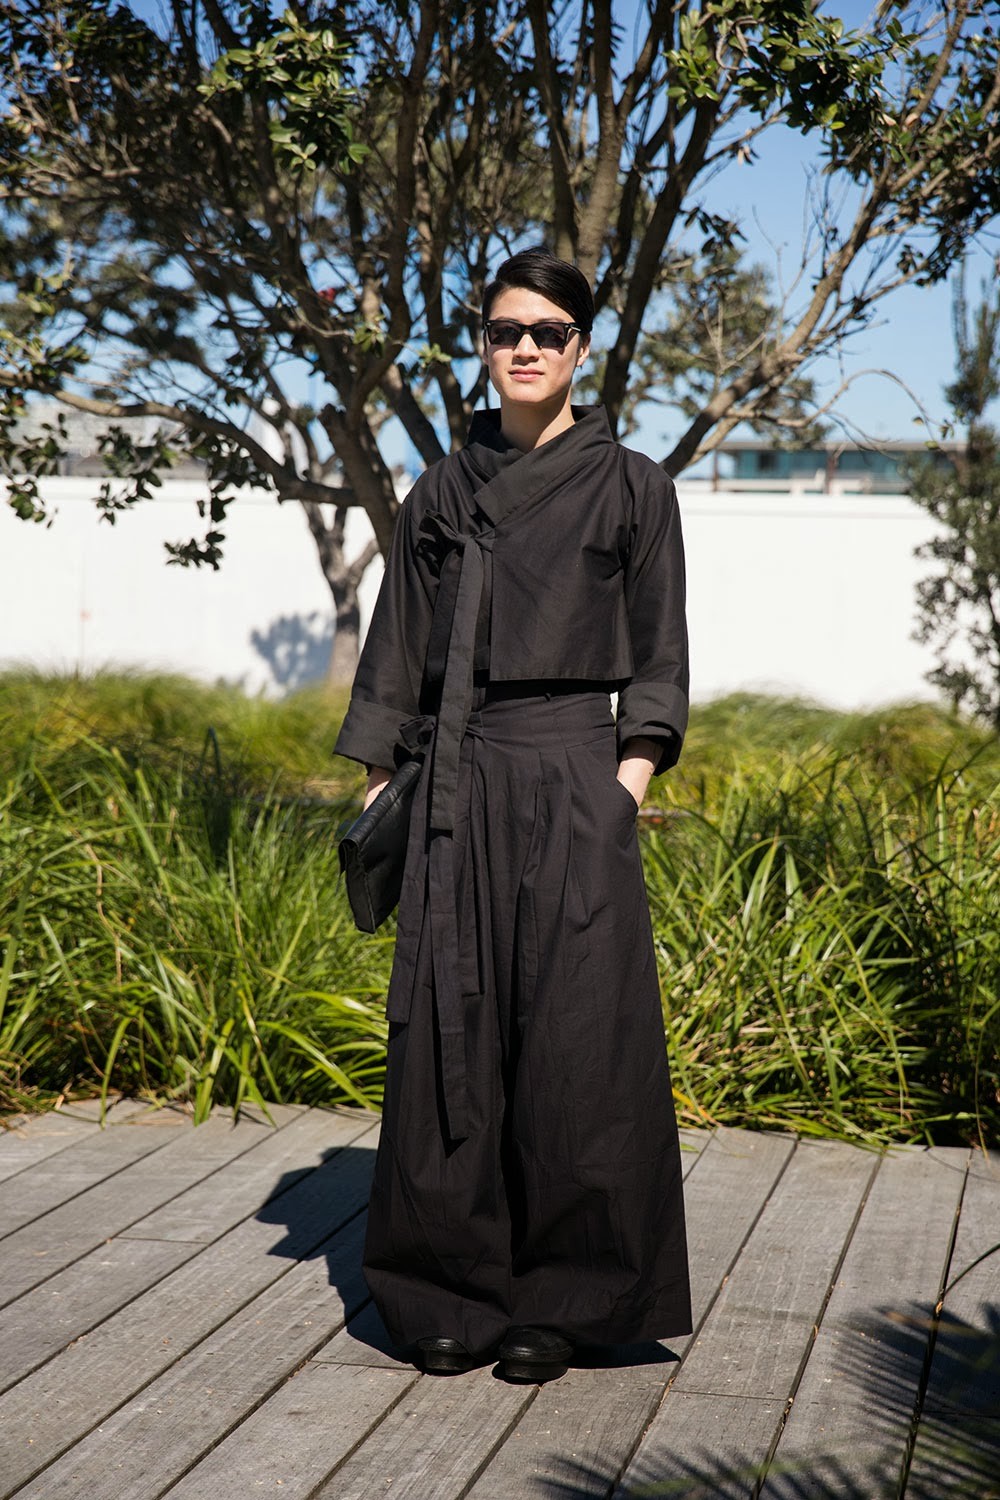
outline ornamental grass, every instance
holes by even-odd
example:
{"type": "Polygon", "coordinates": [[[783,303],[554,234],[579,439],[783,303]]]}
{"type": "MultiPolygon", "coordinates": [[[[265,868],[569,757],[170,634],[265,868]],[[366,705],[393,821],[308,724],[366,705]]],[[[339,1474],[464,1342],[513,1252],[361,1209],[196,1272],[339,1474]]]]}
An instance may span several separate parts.
{"type": "MultiPolygon", "coordinates": [[[[360,806],[361,773],[329,757],[345,699],[317,690],[275,703],[175,678],[110,675],[81,679],[9,674],[0,687],[0,1110],[41,1107],[61,1096],[111,1090],[190,1102],[199,1120],[218,1102],[381,1103],[393,928],[365,937],[354,930],[336,867],[335,831],[360,806]]],[[[740,695],[695,710],[682,765],[660,784],[640,828],[678,1109],[685,1123],[719,1122],[880,1144],[890,1141],[997,1142],[1000,1102],[1000,751],[996,740],[926,704],[849,716],[806,704],[740,695]]]]}

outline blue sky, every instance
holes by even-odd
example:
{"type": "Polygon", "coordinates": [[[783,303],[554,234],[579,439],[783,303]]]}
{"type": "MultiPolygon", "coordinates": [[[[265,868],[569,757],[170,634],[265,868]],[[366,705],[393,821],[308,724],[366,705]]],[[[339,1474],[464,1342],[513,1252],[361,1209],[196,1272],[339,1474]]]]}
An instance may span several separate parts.
{"type": "MultiPolygon", "coordinates": [[[[926,433],[913,398],[900,386],[882,375],[861,375],[866,368],[887,370],[906,383],[934,423],[942,423],[948,415],[941,388],[953,375],[952,286],[950,282],[927,288],[905,287],[885,298],[871,325],[842,347],[839,357],[809,367],[822,397],[832,394],[847,376],[856,376],[836,407],[853,437],[922,440],[926,433]]],[[[808,194],[808,172],[820,162],[815,144],[794,130],[772,129],[762,138],[759,158],[752,165],[727,167],[706,190],[707,206],[736,218],[745,234],[747,257],[790,279],[800,262],[808,194]]],[[[994,235],[968,257],[967,290],[970,301],[978,297],[981,281],[996,282],[1000,236],[994,235]]],[[[654,411],[645,418],[634,442],[654,453],[675,431],[667,414],[654,411]]],[[[822,10],[841,17],[849,28],[863,28],[872,13],[872,5],[854,0],[832,0],[822,10]]],[[[621,15],[635,15],[637,0],[621,0],[621,15]]]]}
{"type": "MultiPolygon", "coordinates": [[[[908,286],[891,293],[880,305],[871,324],[843,345],[837,358],[828,358],[809,367],[821,399],[833,394],[848,375],[855,377],[836,405],[852,436],[919,441],[925,434],[915,396],[933,423],[942,423],[948,414],[941,387],[952,378],[954,366],[952,319],[953,282],[927,287],[908,286]],[[868,370],[889,372],[907,385],[911,394],[885,374],[861,374],[868,370]]],[[[708,192],[709,207],[734,216],[746,236],[747,257],[790,279],[799,263],[803,235],[807,172],[814,159],[809,144],[793,131],[775,132],[752,167],[728,170],[708,192]]],[[[996,283],[999,244],[986,242],[969,255],[966,276],[968,301],[978,299],[981,282],[996,283]]],[[[644,420],[640,436],[653,448],[671,433],[668,415],[654,412],[644,420]]]]}

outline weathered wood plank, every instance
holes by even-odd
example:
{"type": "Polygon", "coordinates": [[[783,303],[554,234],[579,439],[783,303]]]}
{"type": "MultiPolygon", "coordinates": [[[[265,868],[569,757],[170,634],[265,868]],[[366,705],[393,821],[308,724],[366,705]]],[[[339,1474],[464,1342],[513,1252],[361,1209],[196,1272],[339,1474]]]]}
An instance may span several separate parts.
{"type": "Polygon", "coordinates": [[[906,1493],[907,1500],[924,1500],[945,1493],[974,1500],[994,1492],[1000,1469],[1000,1295],[1000,1153],[972,1152],[940,1323],[906,1493]]]}
{"type": "Polygon", "coordinates": [[[56,1110],[42,1115],[0,1121],[0,1181],[25,1171],[61,1151],[97,1128],[93,1122],[64,1115],[56,1110]]]}
{"type": "Polygon", "coordinates": [[[309,1500],[317,1488],[386,1415],[419,1378],[412,1368],[391,1371],[309,1363],[296,1373],[177,1484],[168,1489],[163,1500],[246,1500],[255,1494],[269,1494],[280,1489],[282,1500],[309,1500]]]}
{"type": "Polygon", "coordinates": [[[19,1500],[109,1500],[155,1500],[261,1405],[343,1321],[367,1294],[361,1272],[363,1226],[358,1216],[342,1232],[320,1245],[312,1258],[298,1264],[120,1408],[18,1492],[19,1500]]]}
{"type": "Polygon", "coordinates": [[[278,1132],[273,1132],[236,1159],[121,1231],[122,1237],[209,1243],[254,1211],[268,1198],[277,1196],[335,1152],[364,1136],[367,1150],[377,1139],[379,1117],[362,1110],[329,1111],[313,1109],[300,1112],[278,1132]]]}
{"type": "Polygon", "coordinates": [[[801,1141],[783,1177],[772,1193],[709,1317],[688,1352],[674,1386],[674,1391],[783,1400],[789,1395],[819,1319],[833,1277],[866,1192],[879,1164],[877,1157],[838,1142],[801,1141]]]}
{"type": "Polygon", "coordinates": [[[323,1161],[337,1145],[347,1144],[371,1126],[371,1116],[359,1111],[349,1115],[295,1109],[281,1131],[271,1130],[257,1145],[115,1239],[107,1241],[0,1311],[0,1346],[5,1352],[0,1368],[0,1391],[6,1390],[77,1337],[81,1336],[196,1254],[209,1237],[219,1237],[323,1161]],[[173,1246],[146,1236],[152,1226],[164,1228],[163,1241],[174,1240],[173,1246]],[[213,1197],[218,1207],[213,1220],[209,1214],[213,1197]]]}
{"type": "Polygon", "coordinates": [[[948,1270],[946,1293],[926,1392],[925,1411],[958,1421],[973,1414],[1000,1419],[1000,1172],[1000,1152],[986,1156],[980,1151],[972,1152],[953,1252],[948,1270]]]}
{"type": "Polygon", "coordinates": [[[183,1106],[168,1105],[162,1107],[147,1100],[119,1096],[109,1098],[103,1111],[99,1093],[88,1098],[72,1100],[61,1105],[58,1112],[85,1120],[102,1127],[131,1122],[139,1122],[152,1119],[166,1108],[173,1112],[187,1113],[190,1119],[190,1110],[183,1106]]]}
{"type": "Polygon", "coordinates": [[[908,1441],[928,1341],[930,1314],[939,1295],[965,1176],[967,1151],[900,1148],[884,1157],[834,1286],[814,1346],[777,1447],[776,1463],[779,1468],[808,1469],[809,1486],[796,1489],[778,1474],[764,1482],[762,1500],[829,1494],[833,1474],[845,1495],[875,1495],[899,1473],[908,1441]]]}
{"type": "MultiPolygon", "coordinates": [[[[616,1498],[649,1495],[677,1496],[677,1500],[750,1500],[763,1469],[763,1461],[781,1425],[785,1404],[783,1399],[680,1392],[671,1387],[657,1421],[670,1417],[658,1436],[663,1439],[642,1444],[630,1464],[625,1478],[615,1493],[616,1498]],[[681,1451],[671,1452],[666,1434],[671,1426],[676,1430],[683,1445],[681,1451]]],[[[837,1500],[862,1500],[845,1494],[837,1500]]]]}
{"type": "Polygon", "coordinates": [[[634,1495],[648,1480],[636,1476],[655,1473],[659,1482],[682,1482],[704,1462],[705,1432],[713,1427],[712,1401],[719,1397],[733,1441],[713,1453],[722,1473],[755,1473],[766,1458],[776,1433],[775,1409],[780,1416],[808,1353],[832,1279],[879,1159],[837,1142],[800,1142],[784,1174],[773,1190],[705,1322],[684,1357],[683,1365],[622,1481],[618,1496],[634,1495]],[[737,1421],[732,1420],[733,1398],[743,1398],[748,1405],[737,1421]],[[679,1401],[681,1395],[707,1399],[679,1401]]]}
{"type": "Polygon", "coordinates": [[[240,1224],[161,1282],[56,1356],[0,1398],[0,1495],[8,1496],[239,1311],[340,1228],[359,1215],[367,1202],[375,1151],[365,1149],[363,1137],[264,1205],[257,1217],[240,1224]]]}
{"type": "Polygon", "coordinates": [[[496,1379],[488,1365],[460,1377],[421,1377],[360,1447],[315,1494],[314,1500],[371,1500],[390,1493],[393,1500],[456,1500],[463,1496],[534,1397],[535,1388],[514,1385],[496,1379]]]}
{"type": "MultiPolygon", "coordinates": [[[[677,1359],[691,1343],[688,1337],[592,1355],[589,1369],[582,1355],[561,1381],[542,1387],[511,1438],[496,1455],[469,1496],[469,1500],[516,1500],[547,1484],[556,1490],[572,1472],[575,1496],[605,1496],[623,1470],[660,1403],[667,1383],[677,1372],[677,1359]]],[[[707,1144],[684,1177],[695,1327],[703,1319],[793,1149],[791,1138],[722,1131],[707,1144]]]]}
{"type": "Polygon", "coordinates": [[[568,1493],[575,1498],[607,1496],[661,1402],[668,1379],[678,1367],[667,1346],[653,1344],[601,1351],[590,1368],[584,1367],[582,1355],[562,1379],[539,1388],[538,1395],[469,1493],[471,1500],[520,1500],[523,1496],[568,1493]]]}
{"type": "MultiPolygon", "coordinates": [[[[238,1500],[264,1489],[300,1500],[459,1500],[528,1500],[534,1495],[607,1496],[627,1463],[619,1500],[653,1484],[679,1484],[685,1499],[750,1500],[760,1459],[778,1445],[760,1500],[890,1500],[906,1443],[934,1297],[965,1170],[966,1152],[899,1151],[881,1164],[813,1344],[808,1309],[850,1198],[848,1179],[873,1161],[848,1148],[733,1132],[694,1132],[684,1160],[697,1339],[673,1341],[685,1364],[664,1397],[674,1364],[655,1346],[582,1355],[565,1379],[537,1390],[499,1382],[490,1367],[447,1381],[420,1376],[391,1349],[360,1278],[360,1249],[376,1131],[362,1115],[334,1128],[344,1148],[324,1162],[332,1117],[299,1109],[284,1127],[151,1205],[108,1244],[100,1244],[0,1312],[0,1385],[30,1371],[0,1397],[0,1495],[27,1500],[203,1500],[238,1500]],[[809,1357],[783,1433],[782,1371],[793,1368],[796,1347],[809,1357]]],[[[1000,1417],[991,1360],[1000,1344],[994,1256],[958,1283],[946,1304],[905,1500],[986,1500],[1000,1468],[1000,1417]],[[969,1349],[986,1364],[969,1369],[969,1349]]],[[[1000,1162],[973,1155],[949,1277],[1000,1242],[1000,1162]]],[[[106,1184],[172,1163],[174,1143],[118,1167],[106,1184]]],[[[24,1185],[88,1142],[85,1135],[8,1178],[24,1185]]]]}
{"type": "Polygon", "coordinates": [[[44,1160],[27,1172],[8,1178],[0,1187],[0,1239],[11,1235],[23,1226],[60,1207],[112,1178],[146,1156],[163,1149],[175,1138],[190,1131],[190,1120],[179,1111],[162,1111],[157,1115],[155,1125],[139,1127],[132,1124],[110,1127],[105,1130],[91,1129],[59,1153],[44,1160]]]}
{"type": "MultiPolygon", "coordinates": [[[[34,1217],[0,1243],[0,1306],[5,1305],[122,1230],[267,1137],[273,1128],[251,1119],[241,1119],[235,1126],[228,1117],[215,1115],[195,1130],[188,1125],[181,1135],[174,1133],[158,1150],[154,1170],[144,1156],[40,1217],[34,1217]]],[[[143,1142],[156,1138],[138,1127],[127,1127],[116,1133],[107,1146],[114,1147],[120,1139],[143,1142]]],[[[69,1150],[84,1151],[93,1143],[89,1141],[69,1150]]]]}
{"type": "Polygon", "coordinates": [[[697,1130],[684,1127],[678,1131],[682,1156],[684,1176],[686,1176],[698,1155],[704,1150],[713,1138],[714,1131],[710,1129],[697,1130]]]}
{"type": "Polygon", "coordinates": [[[374,1304],[369,1300],[348,1321],[344,1328],[314,1355],[314,1362],[387,1369],[412,1368],[405,1355],[393,1345],[374,1304]]]}
{"type": "Polygon", "coordinates": [[[76,1339],[93,1328],[197,1254],[201,1247],[190,1244],[112,1239],[0,1311],[0,1393],[10,1388],[76,1339]]]}
{"type": "Polygon", "coordinates": [[[44,1122],[53,1116],[70,1119],[101,1128],[124,1123],[140,1122],[153,1117],[167,1109],[173,1113],[191,1113],[185,1105],[171,1104],[163,1106],[136,1098],[110,1097],[103,1111],[99,1094],[86,1098],[63,1102],[51,1110],[36,1114],[25,1114],[17,1117],[25,1132],[30,1135],[40,1128],[44,1129],[44,1122]]]}
{"type": "MultiPolygon", "coordinates": [[[[761,1211],[792,1156],[796,1141],[790,1136],[720,1128],[685,1182],[685,1201],[688,1230],[693,1314],[695,1330],[705,1317],[761,1211]]],[[[678,1352],[684,1353],[687,1345],[677,1344],[678,1352]]]]}
{"type": "Polygon", "coordinates": [[[948,1421],[933,1413],[919,1428],[916,1446],[905,1492],[905,1500],[997,1500],[1000,1469],[1000,1419],[971,1414],[965,1422],[948,1421]]]}

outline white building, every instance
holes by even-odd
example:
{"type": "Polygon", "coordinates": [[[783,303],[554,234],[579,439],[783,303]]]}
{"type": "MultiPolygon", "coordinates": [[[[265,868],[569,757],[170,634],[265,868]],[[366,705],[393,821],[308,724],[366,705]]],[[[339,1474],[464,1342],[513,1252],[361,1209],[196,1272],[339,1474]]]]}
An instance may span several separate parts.
{"type": "MultiPolygon", "coordinates": [[[[177,671],[208,681],[223,679],[275,695],[324,674],[331,636],[331,602],[300,507],[249,490],[229,508],[224,564],[219,572],[167,566],[164,542],[182,540],[198,532],[197,502],[206,489],[195,474],[166,481],[158,494],[109,526],[91,503],[96,481],[78,472],[45,481],[45,496],[55,518],[48,528],[24,522],[0,504],[0,666],[24,664],[45,670],[86,672],[117,666],[177,671]]],[[[745,689],[804,695],[834,706],[855,707],[933,695],[923,676],[933,664],[930,652],[912,641],[916,581],[928,571],[913,552],[934,530],[930,518],[902,493],[874,493],[870,475],[838,476],[828,461],[808,473],[773,477],[766,489],[754,474],[679,481],[688,563],[693,696],[696,700],[745,689]]],[[[362,593],[364,627],[378,587],[379,567],[370,568],[362,593]]],[[[357,511],[348,545],[353,554],[370,534],[365,517],[357,511]]]]}

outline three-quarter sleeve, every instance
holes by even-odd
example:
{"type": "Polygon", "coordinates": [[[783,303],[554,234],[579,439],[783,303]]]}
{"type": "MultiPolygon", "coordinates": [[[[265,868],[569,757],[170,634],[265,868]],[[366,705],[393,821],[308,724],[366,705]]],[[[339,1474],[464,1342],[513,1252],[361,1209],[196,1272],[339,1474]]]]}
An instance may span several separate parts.
{"type": "Polygon", "coordinates": [[[381,586],[354,680],[350,704],[335,745],[335,752],[370,766],[394,767],[401,725],[419,714],[422,678],[432,615],[435,581],[429,576],[416,551],[416,532],[423,509],[422,483],[419,479],[398,513],[381,586]]]}
{"type": "Polygon", "coordinates": [[[628,553],[624,568],[624,587],[633,658],[633,676],[618,694],[617,735],[619,757],[628,739],[642,736],[662,742],[663,749],[653,774],[660,774],[677,761],[687,724],[689,677],[688,648],[685,609],[685,566],[679,509],[674,484],[662,469],[646,460],[629,466],[627,472],[633,494],[628,553]]]}

